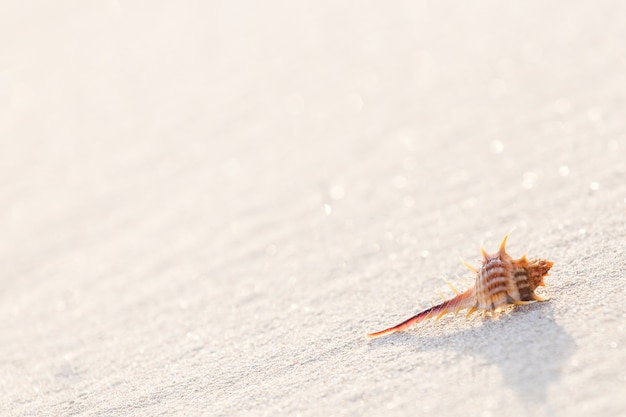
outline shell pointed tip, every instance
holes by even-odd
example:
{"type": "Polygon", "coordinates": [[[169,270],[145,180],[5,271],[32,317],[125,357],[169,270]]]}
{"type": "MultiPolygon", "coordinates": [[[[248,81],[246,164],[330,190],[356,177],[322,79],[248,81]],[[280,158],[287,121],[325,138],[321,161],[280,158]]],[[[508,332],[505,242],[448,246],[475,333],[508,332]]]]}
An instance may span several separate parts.
{"type": "Polygon", "coordinates": [[[367,334],[367,338],[370,340],[378,338],[384,335],[386,333],[383,331],[381,332],[376,332],[367,334]]]}

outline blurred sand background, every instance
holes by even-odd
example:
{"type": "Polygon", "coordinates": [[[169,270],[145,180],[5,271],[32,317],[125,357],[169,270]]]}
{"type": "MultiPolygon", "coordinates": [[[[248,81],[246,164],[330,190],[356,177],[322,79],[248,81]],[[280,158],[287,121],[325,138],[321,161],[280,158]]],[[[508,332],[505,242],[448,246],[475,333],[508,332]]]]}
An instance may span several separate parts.
{"type": "Polygon", "coordinates": [[[618,1],[426,2],[323,1],[319,2],[16,2],[0,5],[0,415],[5,416],[513,416],[626,416],[626,3],[618,1]],[[510,229],[509,252],[547,258],[556,263],[541,293],[552,301],[523,307],[496,319],[447,317],[377,341],[367,341],[365,334],[397,323],[437,299],[445,276],[461,286],[472,278],[458,258],[476,264],[481,241],[492,252],[510,229]]]}

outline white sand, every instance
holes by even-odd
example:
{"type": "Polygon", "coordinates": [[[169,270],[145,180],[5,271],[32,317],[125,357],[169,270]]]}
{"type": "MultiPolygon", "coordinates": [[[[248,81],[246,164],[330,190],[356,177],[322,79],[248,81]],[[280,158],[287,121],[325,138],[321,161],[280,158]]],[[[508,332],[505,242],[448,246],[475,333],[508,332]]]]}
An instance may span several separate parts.
{"type": "Polygon", "coordinates": [[[40,1],[30,7],[11,1],[0,10],[0,416],[298,416],[626,416],[626,31],[624,2],[443,2],[384,5],[380,2],[295,2],[230,5],[199,1],[121,5],[111,0],[98,6],[40,1]],[[458,257],[475,264],[481,241],[491,251],[511,228],[510,253],[544,257],[556,263],[543,291],[552,301],[519,308],[497,319],[449,317],[415,327],[408,332],[369,342],[364,334],[392,325],[430,304],[445,286],[440,277],[472,279],[458,257]]]}

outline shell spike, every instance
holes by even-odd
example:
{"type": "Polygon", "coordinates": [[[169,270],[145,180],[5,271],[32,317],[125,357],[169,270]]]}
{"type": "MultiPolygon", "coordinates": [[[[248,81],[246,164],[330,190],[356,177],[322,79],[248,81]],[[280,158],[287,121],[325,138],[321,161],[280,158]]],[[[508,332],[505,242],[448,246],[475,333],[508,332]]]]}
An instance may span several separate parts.
{"type": "Polygon", "coordinates": [[[460,293],[460,291],[453,285],[447,279],[443,278],[444,281],[455,294],[455,295],[459,295],[460,293]]]}
{"type": "Polygon", "coordinates": [[[448,309],[446,308],[445,308],[440,312],[442,313],[440,313],[436,316],[435,321],[437,321],[442,317],[448,313],[448,309]]]}
{"type": "Polygon", "coordinates": [[[468,269],[474,273],[477,273],[478,271],[475,267],[463,260],[463,258],[460,258],[463,265],[468,269]]]}
{"type": "Polygon", "coordinates": [[[484,247],[484,244],[481,244],[480,248],[481,254],[484,257],[482,258],[486,258],[488,257],[488,253],[486,251],[484,247]]]}
{"type": "Polygon", "coordinates": [[[508,232],[504,237],[500,245],[499,250],[500,253],[505,253],[506,251],[505,249],[507,240],[511,232],[508,232]]]}
{"type": "Polygon", "coordinates": [[[455,274],[455,277],[460,281],[467,287],[469,287],[469,285],[466,279],[462,277],[457,274],[455,274]]]}

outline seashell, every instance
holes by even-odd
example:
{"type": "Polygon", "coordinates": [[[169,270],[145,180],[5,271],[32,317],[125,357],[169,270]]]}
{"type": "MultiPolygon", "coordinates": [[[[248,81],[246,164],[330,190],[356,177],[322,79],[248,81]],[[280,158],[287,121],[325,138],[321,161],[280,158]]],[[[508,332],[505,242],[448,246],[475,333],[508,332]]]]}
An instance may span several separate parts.
{"type": "Polygon", "coordinates": [[[544,279],[553,265],[553,262],[538,258],[529,261],[525,255],[518,259],[513,259],[505,250],[506,241],[509,235],[506,234],[497,253],[489,254],[481,247],[482,258],[482,264],[478,270],[468,264],[464,265],[476,274],[475,286],[461,293],[449,283],[446,282],[456,294],[456,296],[439,304],[425,310],[393,327],[366,335],[370,338],[377,338],[404,330],[414,324],[433,317],[437,320],[448,313],[458,314],[462,309],[468,309],[467,318],[477,311],[483,311],[489,314],[500,310],[512,305],[523,305],[546,300],[536,295],[534,291],[539,286],[545,286],[544,279]]]}

